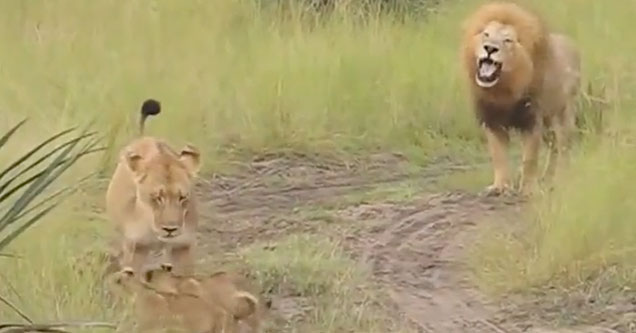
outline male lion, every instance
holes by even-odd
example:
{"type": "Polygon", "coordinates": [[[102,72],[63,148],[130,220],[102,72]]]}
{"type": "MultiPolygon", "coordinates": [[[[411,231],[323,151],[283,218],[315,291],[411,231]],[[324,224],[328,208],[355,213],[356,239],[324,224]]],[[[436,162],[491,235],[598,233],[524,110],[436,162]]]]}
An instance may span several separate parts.
{"type": "MultiPolygon", "coordinates": [[[[200,152],[194,147],[188,144],[178,153],[162,140],[153,137],[143,136],[135,140],[122,149],[119,162],[110,182],[106,195],[106,210],[110,220],[115,224],[122,241],[122,266],[132,268],[135,272],[139,272],[152,250],[158,247],[166,249],[176,269],[185,272],[190,272],[193,268],[193,257],[192,253],[195,241],[195,232],[198,222],[195,198],[193,194],[194,180],[200,166],[200,152]]],[[[150,98],[141,105],[140,135],[143,135],[145,118],[160,113],[160,103],[150,98]]]]}
{"type": "Polygon", "coordinates": [[[146,272],[141,280],[135,276],[134,272],[129,268],[125,268],[121,271],[114,274],[113,281],[114,285],[126,292],[135,296],[135,312],[138,322],[138,326],[141,331],[156,332],[160,329],[177,328],[181,327],[186,328],[187,332],[202,333],[238,333],[235,319],[226,310],[215,304],[211,304],[196,294],[198,286],[196,282],[190,283],[185,282],[177,288],[173,281],[165,278],[162,274],[168,266],[164,266],[160,269],[151,269],[146,272]]]}
{"type": "Polygon", "coordinates": [[[549,32],[543,22],[538,16],[516,4],[504,2],[493,2],[481,6],[465,23],[464,38],[461,50],[466,77],[470,82],[471,93],[479,123],[484,128],[494,169],[494,183],[486,188],[487,194],[499,194],[509,188],[509,175],[506,152],[509,141],[509,129],[519,130],[522,140],[522,158],[520,192],[527,194],[532,191],[537,179],[538,155],[542,137],[550,144],[550,152],[546,170],[546,177],[553,177],[558,158],[568,149],[571,132],[575,127],[574,102],[580,86],[580,56],[572,41],[566,36],[549,32]],[[555,135],[544,135],[544,127],[555,135]]]}

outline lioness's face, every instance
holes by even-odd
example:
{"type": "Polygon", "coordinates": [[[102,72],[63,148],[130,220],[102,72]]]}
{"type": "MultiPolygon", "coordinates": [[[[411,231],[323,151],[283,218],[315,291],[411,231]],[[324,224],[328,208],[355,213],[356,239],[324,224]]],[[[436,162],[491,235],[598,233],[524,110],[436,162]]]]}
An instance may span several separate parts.
{"type": "Polygon", "coordinates": [[[177,165],[171,165],[162,170],[150,170],[144,179],[140,182],[139,195],[139,199],[144,202],[151,208],[153,215],[152,227],[158,238],[164,241],[171,241],[183,234],[184,230],[185,220],[191,198],[192,181],[186,170],[177,165]]]}
{"type": "Polygon", "coordinates": [[[125,160],[135,179],[137,186],[137,199],[152,211],[153,216],[151,227],[159,239],[166,242],[174,241],[184,233],[184,227],[189,208],[194,180],[200,166],[200,154],[195,147],[188,145],[178,154],[173,154],[168,148],[161,145],[157,145],[159,153],[152,153],[132,150],[126,153],[125,160]]]}
{"type": "Polygon", "coordinates": [[[515,29],[511,26],[502,24],[494,20],[487,25],[476,38],[474,53],[477,63],[475,78],[476,84],[483,88],[489,88],[495,86],[501,78],[502,72],[506,71],[509,64],[507,64],[514,55],[518,44],[518,39],[515,29]]]}

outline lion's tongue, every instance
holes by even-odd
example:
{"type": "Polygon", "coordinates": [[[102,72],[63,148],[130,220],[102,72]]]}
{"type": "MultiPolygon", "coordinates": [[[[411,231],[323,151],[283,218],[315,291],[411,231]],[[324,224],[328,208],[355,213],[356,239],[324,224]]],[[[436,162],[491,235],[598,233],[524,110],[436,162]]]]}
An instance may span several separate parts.
{"type": "Polygon", "coordinates": [[[479,75],[482,77],[490,77],[496,72],[497,68],[495,64],[489,62],[485,62],[480,65],[479,71],[479,75]]]}

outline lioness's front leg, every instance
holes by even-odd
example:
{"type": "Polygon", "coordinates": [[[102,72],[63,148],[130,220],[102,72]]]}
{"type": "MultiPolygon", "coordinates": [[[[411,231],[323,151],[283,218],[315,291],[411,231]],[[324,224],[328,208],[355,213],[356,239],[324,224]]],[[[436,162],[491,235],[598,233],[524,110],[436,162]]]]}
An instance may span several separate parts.
{"type": "Polygon", "coordinates": [[[509,136],[506,130],[502,128],[493,128],[485,127],[485,132],[494,173],[494,183],[486,188],[486,193],[489,195],[498,195],[504,192],[508,188],[509,174],[507,155],[507,150],[509,142],[509,136]]]}
{"type": "Polygon", "coordinates": [[[180,244],[178,245],[171,245],[169,249],[169,254],[170,262],[173,264],[175,272],[182,274],[189,275],[193,273],[194,267],[193,244],[180,244]]]}
{"type": "Polygon", "coordinates": [[[540,125],[536,125],[531,131],[522,131],[522,157],[521,176],[519,190],[521,194],[530,194],[534,191],[537,180],[538,158],[541,141],[541,131],[542,127],[540,125]]]}
{"type": "Polygon", "coordinates": [[[135,273],[139,274],[150,253],[150,246],[142,244],[141,243],[129,240],[126,240],[122,243],[124,244],[123,249],[122,268],[130,267],[135,273]]]}

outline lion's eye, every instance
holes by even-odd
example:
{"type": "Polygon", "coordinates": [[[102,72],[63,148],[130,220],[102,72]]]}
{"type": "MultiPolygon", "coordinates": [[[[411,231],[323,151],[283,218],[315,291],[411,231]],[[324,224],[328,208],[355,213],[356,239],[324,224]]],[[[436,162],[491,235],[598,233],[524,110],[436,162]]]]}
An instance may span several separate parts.
{"type": "Polygon", "coordinates": [[[513,40],[509,38],[507,38],[503,41],[507,44],[509,44],[513,42],[513,40]]]}
{"type": "Polygon", "coordinates": [[[152,199],[154,203],[159,205],[163,203],[163,197],[160,195],[152,195],[151,198],[152,199]]]}
{"type": "Polygon", "coordinates": [[[484,37],[488,38],[490,36],[488,32],[484,32],[483,35],[484,37]]]}

